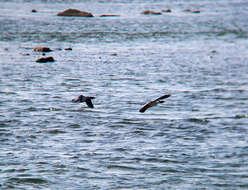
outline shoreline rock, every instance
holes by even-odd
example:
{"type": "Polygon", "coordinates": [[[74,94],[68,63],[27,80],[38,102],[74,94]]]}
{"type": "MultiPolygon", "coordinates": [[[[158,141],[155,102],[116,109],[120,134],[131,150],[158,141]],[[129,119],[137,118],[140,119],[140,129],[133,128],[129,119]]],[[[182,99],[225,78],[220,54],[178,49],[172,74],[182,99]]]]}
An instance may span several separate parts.
{"type": "Polygon", "coordinates": [[[78,10],[76,9],[68,9],[64,11],[58,13],[57,16],[67,16],[82,17],[94,17],[92,13],[78,10]]]}

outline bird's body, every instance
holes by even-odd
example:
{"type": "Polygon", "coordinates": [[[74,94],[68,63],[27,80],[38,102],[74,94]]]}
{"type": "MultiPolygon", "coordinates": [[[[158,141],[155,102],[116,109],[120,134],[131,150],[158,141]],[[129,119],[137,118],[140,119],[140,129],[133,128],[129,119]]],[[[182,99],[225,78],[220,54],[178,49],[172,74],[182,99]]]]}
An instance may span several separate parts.
{"type": "Polygon", "coordinates": [[[72,102],[76,103],[79,102],[80,103],[85,102],[86,103],[88,107],[93,108],[95,107],[93,105],[91,99],[94,99],[96,97],[85,96],[81,95],[79,96],[77,97],[79,98],[72,99],[72,102]]]}
{"type": "Polygon", "coordinates": [[[142,114],[143,113],[149,108],[155,106],[160,103],[161,103],[165,102],[162,100],[171,96],[170,94],[165,94],[167,95],[164,95],[146,104],[139,110],[142,114]]]}

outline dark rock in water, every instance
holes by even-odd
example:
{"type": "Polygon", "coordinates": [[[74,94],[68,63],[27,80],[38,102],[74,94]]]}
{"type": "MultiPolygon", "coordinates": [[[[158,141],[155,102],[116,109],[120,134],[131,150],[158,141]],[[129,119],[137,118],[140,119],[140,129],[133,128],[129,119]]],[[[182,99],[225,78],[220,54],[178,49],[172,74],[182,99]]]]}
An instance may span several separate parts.
{"type": "Polygon", "coordinates": [[[120,15],[116,15],[106,14],[102,14],[104,15],[100,15],[100,17],[120,17],[120,15]]]}
{"type": "Polygon", "coordinates": [[[117,56],[117,53],[112,53],[111,56],[117,56]]]}
{"type": "Polygon", "coordinates": [[[171,9],[163,9],[162,12],[168,12],[166,13],[172,12],[171,9]]]}
{"type": "Polygon", "coordinates": [[[44,58],[40,58],[36,60],[36,62],[43,63],[50,62],[54,62],[55,61],[53,57],[42,57],[44,58]]]}
{"type": "Polygon", "coordinates": [[[198,10],[185,9],[184,12],[196,13],[200,13],[200,11],[198,10]]]}
{"type": "Polygon", "coordinates": [[[38,11],[36,9],[31,9],[33,10],[30,12],[35,13],[38,11]]]}
{"type": "Polygon", "coordinates": [[[72,48],[70,47],[68,48],[64,48],[64,50],[72,50],[72,48]]]}
{"type": "Polygon", "coordinates": [[[39,52],[51,52],[52,50],[50,48],[46,47],[36,47],[32,50],[39,52]]]}
{"type": "Polygon", "coordinates": [[[31,54],[27,53],[24,53],[21,55],[25,56],[29,56],[31,54]]]}
{"type": "Polygon", "coordinates": [[[149,10],[144,10],[146,11],[141,12],[142,14],[149,15],[161,15],[162,13],[161,12],[157,12],[149,10]]]}
{"type": "Polygon", "coordinates": [[[58,13],[57,16],[68,16],[83,17],[93,17],[92,13],[87,12],[78,10],[76,9],[68,9],[64,11],[58,13]]]}
{"type": "Polygon", "coordinates": [[[185,9],[184,12],[191,12],[191,9],[185,9]]]}
{"type": "Polygon", "coordinates": [[[200,13],[200,11],[198,10],[192,10],[191,13],[200,13]]]}

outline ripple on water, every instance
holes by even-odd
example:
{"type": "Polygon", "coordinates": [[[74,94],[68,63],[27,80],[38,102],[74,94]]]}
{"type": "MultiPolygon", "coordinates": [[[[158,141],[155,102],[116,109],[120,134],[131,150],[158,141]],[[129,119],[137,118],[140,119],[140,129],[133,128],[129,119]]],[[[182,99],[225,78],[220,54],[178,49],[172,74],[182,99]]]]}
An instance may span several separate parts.
{"type": "Polygon", "coordinates": [[[12,185],[16,185],[21,187],[25,187],[25,184],[28,185],[28,186],[33,184],[35,188],[36,187],[39,187],[41,185],[48,184],[49,182],[48,180],[43,178],[37,177],[13,177],[9,179],[8,178],[7,184],[12,185]]]}

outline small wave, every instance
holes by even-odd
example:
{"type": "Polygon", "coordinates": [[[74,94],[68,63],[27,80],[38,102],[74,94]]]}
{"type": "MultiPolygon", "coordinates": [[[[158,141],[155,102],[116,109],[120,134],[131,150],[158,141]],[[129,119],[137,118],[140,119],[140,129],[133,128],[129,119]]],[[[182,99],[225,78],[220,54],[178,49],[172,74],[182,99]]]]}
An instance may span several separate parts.
{"type": "Polygon", "coordinates": [[[127,170],[138,170],[138,168],[133,167],[129,166],[119,165],[108,165],[107,167],[108,169],[112,169],[127,170]]]}
{"type": "Polygon", "coordinates": [[[23,184],[27,183],[36,184],[41,184],[48,183],[48,181],[42,178],[27,177],[21,178],[13,177],[15,178],[10,178],[10,182],[14,183],[23,184]]]}
{"type": "Polygon", "coordinates": [[[234,118],[239,119],[244,118],[248,118],[248,114],[237,114],[237,116],[236,114],[234,118]]]}
{"type": "Polygon", "coordinates": [[[65,131],[58,129],[53,129],[49,130],[42,130],[41,132],[45,133],[54,134],[54,135],[58,134],[67,133],[65,131]]]}
{"type": "Polygon", "coordinates": [[[194,118],[190,118],[188,119],[187,120],[187,121],[195,123],[206,124],[208,124],[210,121],[207,119],[194,118]]]}

